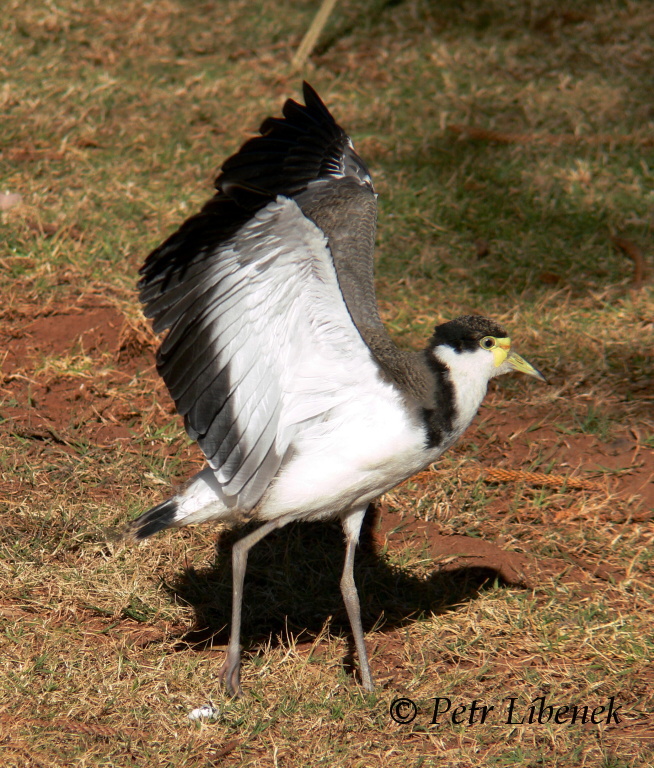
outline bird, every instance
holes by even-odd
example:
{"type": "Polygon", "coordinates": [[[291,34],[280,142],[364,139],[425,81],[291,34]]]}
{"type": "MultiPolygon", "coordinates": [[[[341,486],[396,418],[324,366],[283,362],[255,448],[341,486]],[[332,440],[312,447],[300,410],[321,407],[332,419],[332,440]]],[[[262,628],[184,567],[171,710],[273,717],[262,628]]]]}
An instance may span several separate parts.
{"type": "Polygon", "coordinates": [[[177,493],[129,523],[124,534],[134,542],[164,530],[213,520],[234,525],[259,524],[233,544],[231,632],[220,679],[230,695],[241,695],[240,631],[244,581],[249,550],[269,533],[294,521],[340,520],[346,543],[340,587],[358,656],[360,683],[366,691],[374,690],[354,575],[355,551],[366,509],[373,500],[434,462],[464,433],[476,414],[492,378],[514,371],[545,380],[536,368],[512,350],[509,334],[499,323],[479,315],[460,316],[438,325],[421,351],[399,349],[381,320],[375,293],[373,267],[378,200],[368,168],[315,90],[303,83],[304,105],[288,98],[279,117],[266,118],[258,133],[222,164],[211,200],[148,256],[140,270],[139,297],[156,333],[167,332],[157,352],[157,366],[191,439],[196,440],[208,463],[177,493]]]}

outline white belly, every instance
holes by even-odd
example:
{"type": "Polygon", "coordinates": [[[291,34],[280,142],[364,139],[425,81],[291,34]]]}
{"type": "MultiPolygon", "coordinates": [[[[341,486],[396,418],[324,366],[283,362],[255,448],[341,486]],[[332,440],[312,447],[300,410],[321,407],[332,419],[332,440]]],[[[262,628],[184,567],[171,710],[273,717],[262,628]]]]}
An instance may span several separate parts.
{"type": "Polygon", "coordinates": [[[339,406],[338,417],[313,425],[294,442],[295,454],[282,469],[257,510],[257,518],[268,519],[295,512],[301,519],[318,519],[339,514],[355,506],[367,503],[432,462],[442,451],[425,452],[425,431],[417,418],[410,418],[400,399],[389,387],[386,397],[372,396],[367,403],[359,399],[339,406]]]}

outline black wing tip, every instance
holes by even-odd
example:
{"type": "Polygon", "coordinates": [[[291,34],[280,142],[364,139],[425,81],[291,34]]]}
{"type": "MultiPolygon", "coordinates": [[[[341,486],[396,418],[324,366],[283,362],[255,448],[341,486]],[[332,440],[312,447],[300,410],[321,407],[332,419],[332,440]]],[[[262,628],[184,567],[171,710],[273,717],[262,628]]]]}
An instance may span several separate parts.
{"type": "Polygon", "coordinates": [[[333,116],[316,90],[305,80],[302,84],[303,97],[305,102],[306,108],[315,111],[319,112],[324,116],[328,117],[331,121],[335,123],[333,116]]]}
{"type": "Polygon", "coordinates": [[[269,117],[261,124],[260,135],[246,141],[239,150],[225,161],[215,182],[217,194],[207,202],[201,211],[190,218],[172,235],[149,255],[140,271],[139,292],[148,315],[156,317],[160,310],[147,311],[154,301],[183,279],[187,266],[198,259],[203,259],[231,237],[258,211],[279,195],[293,198],[305,191],[312,182],[331,177],[350,176],[371,187],[370,175],[364,163],[354,150],[346,133],[337,123],[313,86],[303,80],[302,89],[305,105],[288,98],[283,107],[281,117],[269,117]]]}
{"type": "Polygon", "coordinates": [[[287,106],[292,109],[297,108],[304,112],[309,112],[318,114],[332,124],[336,124],[335,119],[315,88],[305,80],[302,81],[302,96],[305,104],[298,102],[291,98],[286,99],[281,112],[285,115],[287,106]]]}
{"type": "Polygon", "coordinates": [[[282,108],[282,117],[268,117],[262,123],[259,130],[260,135],[249,140],[222,164],[220,173],[214,184],[219,191],[239,201],[235,196],[236,189],[247,188],[249,194],[255,192],[261,196],[282,194],[293,195],[305,188],[308,183],[320,177],[325,157],[333,153],[339,144],[343,152],[350,143],[345,132],[338,124],[314,88],[304,80],[303,85],[304,105],[292,99],[287,99],[282,108]],[[288,161],[300,154],[304,161],[300,167],[288,161]]]}
{"type": "Polygon", "coordinates": [[[315,101],[320,105],[324,107],[324,104],[320,98],[315,88],[309,84],[307,80],[303,80],[302,83],[303,98],[308,106],[309,101],[315,101]]]}

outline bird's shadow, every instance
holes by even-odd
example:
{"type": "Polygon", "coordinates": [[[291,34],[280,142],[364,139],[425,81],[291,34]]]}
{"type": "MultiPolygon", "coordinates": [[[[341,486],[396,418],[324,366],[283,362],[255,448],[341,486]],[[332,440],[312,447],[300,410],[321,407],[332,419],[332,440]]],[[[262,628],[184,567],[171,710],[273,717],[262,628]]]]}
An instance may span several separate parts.
{"type": "MultiPolygon", "coordinates": [[[[340,581],[345,549],[343,533],[338,523],[297,523],[271,533],[250,551],[245,581],[241,641],[243,648],[251,651],[265,645],[275,646],[291,637],[300,642],[313,640],[322,632],[328,619],[330,633],[348,637],[348,651],[344,660],[346,668],[352,669],[353,645],[348,619],[340,593],[340,581]]],[[[364,521],[355,563],[355,579],[359,593],[364,631],[377,630],[383,632],[405,625],[424,615],[445,613],[476,597],[486,584],[505,584],[499,571],[488,567],[467,567],[435,572],[426,578],[392,564],[383,552],[374,535],[379,512],[371,505],[364,521]]],[[[194,627],[178,639],[175,649],[204,651],[228,643],[231,619],[231,545],[245,533],[243,528],[219,534],[215,563],[207,569],[188,568],[167,586],[173,598],[192,606],[195,612],[194,627]]]]}

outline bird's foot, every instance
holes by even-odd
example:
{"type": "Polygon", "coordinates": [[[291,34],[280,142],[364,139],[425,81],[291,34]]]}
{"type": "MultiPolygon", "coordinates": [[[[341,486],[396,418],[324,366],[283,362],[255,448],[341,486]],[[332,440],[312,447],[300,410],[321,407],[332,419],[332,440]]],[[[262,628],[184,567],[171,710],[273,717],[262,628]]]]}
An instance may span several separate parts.
{"type": "Polygon", "coordinates": [[[234,697],[239,697],[243,694],[240,684],[240,653],[234,654],[228,651],[227,656],[219,672],[219,678],[230,695],[234,697]]]}

